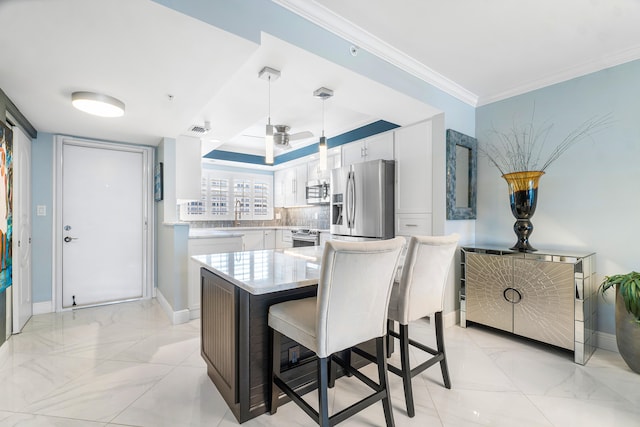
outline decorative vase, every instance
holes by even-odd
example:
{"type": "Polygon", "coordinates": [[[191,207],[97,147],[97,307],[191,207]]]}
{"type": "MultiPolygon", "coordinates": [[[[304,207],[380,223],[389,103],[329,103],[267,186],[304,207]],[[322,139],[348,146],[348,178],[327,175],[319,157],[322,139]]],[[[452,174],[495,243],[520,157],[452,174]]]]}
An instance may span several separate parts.
{"type": "Polygon", "coordinates": [[[539,179],[545,173],[541,171],[523,171],[504,174],[502,177],[506,180],[508,185],[511,210],[516,220],[514,224],[514,231],[518,238],[517,242],[511,249],[522,252],[531,251],[537,251],[530,244],[528,239],[532,232],[534,227],[530,220],[536,209],[539,179]]]}
{"type": "Polygon", "coordinates": [[[622,358],[633,371],[640,374],[640,325],[635,321],[635,317],[626,311],[625,303],[619,291],[619,286],[616,285],[615,319],[616,329],[616,340],[619,352],[622,358]]]}

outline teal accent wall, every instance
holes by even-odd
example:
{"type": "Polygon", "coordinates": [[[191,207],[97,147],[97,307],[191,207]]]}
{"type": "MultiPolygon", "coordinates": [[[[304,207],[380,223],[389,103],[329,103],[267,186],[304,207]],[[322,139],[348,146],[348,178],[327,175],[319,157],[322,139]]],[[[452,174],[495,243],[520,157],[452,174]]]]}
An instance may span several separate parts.
{"type": "Polygon", "coordinates": [[[32,141],[31,179],[32,184],[32,295],[34,303],[50,301],[52,297],[52,270],[53,256],[52,252],[53,238],[53,165],[54,141],[53,134],[38,132],[37,138],[32,141]],[[37,216],[37,205],[44,205],[46,209],[46,216],[37,216]]]}
{"type": "MultiPolygon", "coordinates": [[[[514,121],[529,120],[535,103],[535,123],[542,126],[545,122],[554,125],[545,144],[552,149],[568,134],[589,118],[610,113],[613,117],[613,125],[573,147],[548,168],[539,185],[537,209],[532,219],[534,227],[530,240],[534,247],[556,249],[566,248],[596,252],[598,281],[604,276],[640,269],[640,260],[636,244],[640,235],[635,226],[640,205],[640,105],[640,61],[635,61],[477,108],[476,135],[481,145],[489,137],[492,129],[508,129],[514,121]]],[[[476,224],[476,243],[514,244],[515,238],[512,228],[514,220],[509,207],[506,184],[495,167],[491,166],[485,158],[480,158],[478,169],[478,218],[476,224]]],[[[598,298],[598,331],[615,334],[614,307],[612,295],[606,299],[598,298]]]]}
{"type": "MultiPolygon", "coordinates": [[[[399,127],[398,125],[381,120],[375,122],[331,138],[326,139],[328,148],[332,148],[390,130],[399,127]]],[[[214,150],[203,157],[210,159],[214,159],[254,164],[264,165],[266,157],[241,153],[230,152],[222,150],[214,150]]],[[[319,142],[301,148],[284,153],[274,158],[274,165],[278,165],[307,156],[317,153],[319,149],[319,142]]]]}

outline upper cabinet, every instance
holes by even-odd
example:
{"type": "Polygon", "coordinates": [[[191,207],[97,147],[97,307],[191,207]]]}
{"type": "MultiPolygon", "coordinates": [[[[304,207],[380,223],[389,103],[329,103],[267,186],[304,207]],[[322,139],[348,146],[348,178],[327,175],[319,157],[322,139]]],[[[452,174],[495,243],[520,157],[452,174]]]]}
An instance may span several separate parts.
{"type": "Polygon", "coordinates": [[[327,167],[324,171],[320,169],[320,163],[319,159],[313,159],[307,163],[308,169],[308,181],[324,179],[329,180],[331,175],[330,170],[341,167],[342,163],[341,154],[341,149],[339,146],[328,151],[327,160],[327,167]]]}
{"type": "Polygon", "coordinates": [[[342,146],[342,165],[349,165],[372,160],[383,159],[389,160],[394,159],[394,132],[389,131],[349,143],[342,146]]]}
{"type": "Polygon", "coordinates": [[[181,200],[200,200],[201,196],[201,168],[193,165],[200,165],[201,161],[201,143],[199,138],[180,136],[176,142],[176,199],[181,200]]]}
{"type": "Polygon", "coordinates": [[[274,203],[275,207],[281,207],[306,206],[306,193],[307,171],[307,163],[304,163],[274,172],[274,183],[275,187],[274,198],[274,203]]]}
{"type": "Polygon", "coordinates": [[[432,176],[433,170],[432,165],[433,161],[432,148],[432,125],[429,120],[395,130],[395,148],[396,170],[396,213],[403,214],[428,213],[432,212],[433,200],[433,180],[432,176]]]}

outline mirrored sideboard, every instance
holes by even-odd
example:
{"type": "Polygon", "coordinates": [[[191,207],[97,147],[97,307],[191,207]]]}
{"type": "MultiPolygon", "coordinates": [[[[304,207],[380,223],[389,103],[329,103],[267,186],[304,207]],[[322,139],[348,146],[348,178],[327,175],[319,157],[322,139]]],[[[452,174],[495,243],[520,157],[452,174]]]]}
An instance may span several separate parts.
{"type": "Polygon", "coordinates": [[[573,351],[575,363],[583,365],[587,362],[595,349],[595,344],[597,281],[595,275],[595,253],[583,253],[541,250],[534,252],[519,252],[504,248],[475,245],[461,248],[461,281],[460,298],[461,326],[466,327],[469,322],[481,324],[573,351]]]}

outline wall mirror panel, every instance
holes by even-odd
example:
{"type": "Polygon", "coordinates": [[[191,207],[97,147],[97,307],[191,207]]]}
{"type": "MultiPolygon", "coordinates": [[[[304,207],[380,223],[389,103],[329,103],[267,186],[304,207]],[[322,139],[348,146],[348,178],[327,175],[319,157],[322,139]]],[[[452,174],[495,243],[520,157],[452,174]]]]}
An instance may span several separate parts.
{"type": "Polygon", "coordinates": [[[447,155],[446,153],[447,181],[447,220],[453,220],[476,219],[477,167],[477,140],[474,138],[456,131],[449,129],[446,132],[447,155]]]}

